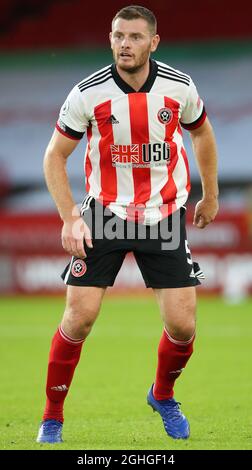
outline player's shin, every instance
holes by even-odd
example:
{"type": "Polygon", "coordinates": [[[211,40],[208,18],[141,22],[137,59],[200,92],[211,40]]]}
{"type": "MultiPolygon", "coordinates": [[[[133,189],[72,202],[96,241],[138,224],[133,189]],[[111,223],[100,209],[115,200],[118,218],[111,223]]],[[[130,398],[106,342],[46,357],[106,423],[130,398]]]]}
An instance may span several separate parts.
{"type": "Polygon", "coordinates": [[[171,337],[165,328],[159,344],[158,351],[158,363],[154,388],[153,393],[156,400],[165,400],[173,397],[173,389],[175,381],[180,375],[187,363],[193,352],[193,344],[195,336],[194,334],[188,341],[180,341],[171,337]]]}
{"type": "Polygon", "coordinates": [[[60,326],[53,338],[50,351],[48,369],[46,391],[47,397],[45,410],[44,411],[43,420],[54,419],[63,422],[63,409],[64,401],[68,392],[74,373],[75,369],[78,364],[84,339],[74,340],[67,336],[60,326]]]}

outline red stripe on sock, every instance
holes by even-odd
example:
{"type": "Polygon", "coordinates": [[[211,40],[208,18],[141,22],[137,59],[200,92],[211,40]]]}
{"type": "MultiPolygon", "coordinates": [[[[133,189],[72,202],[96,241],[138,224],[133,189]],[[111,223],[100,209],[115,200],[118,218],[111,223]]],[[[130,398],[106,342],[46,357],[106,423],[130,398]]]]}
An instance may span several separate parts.
{"type": "Polygon", "coordinates": [[[62,339],[64,339],[69,342],[73,344],[81,343],[85,340],[83,339],[74,339],[67,335],[64,331],[60,325],[59,330],[60,335],[64,338],[62,339]]]}
{"type": "Polygon", "coordinates": [[[175,338],[171,337],[168,331],[164,328],[164,331],[168,339],[175,344],[181,345],[185,345],[189,344],[194,340],[195,334],[188,340],[186,341],[176,340],[175,338]]]}

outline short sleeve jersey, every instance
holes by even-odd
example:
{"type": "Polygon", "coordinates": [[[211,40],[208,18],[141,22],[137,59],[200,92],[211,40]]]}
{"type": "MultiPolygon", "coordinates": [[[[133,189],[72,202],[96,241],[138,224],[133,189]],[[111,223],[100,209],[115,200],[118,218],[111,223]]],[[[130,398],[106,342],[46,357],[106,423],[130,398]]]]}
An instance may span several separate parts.
{"type": "Polygon", "coordinates": [[[190,180],[188,160],[184,146],[181,126],[189,130],[195,129],[203,124],[206,117],[204,105],[190,76],[158,61],[150,60],[150,71],[146,82],[138,92],[131,88],[118,74],[115,64],[107,66],[78,83],[71,91],[61,109],[56,129],[70,139],[80,140],[87,132],[87,143],[84,166],[85,170],[86,192],[104,205],[121,218],[133,220],[152,225],[179,208],[186,203],[190,189],[190,180]]]}

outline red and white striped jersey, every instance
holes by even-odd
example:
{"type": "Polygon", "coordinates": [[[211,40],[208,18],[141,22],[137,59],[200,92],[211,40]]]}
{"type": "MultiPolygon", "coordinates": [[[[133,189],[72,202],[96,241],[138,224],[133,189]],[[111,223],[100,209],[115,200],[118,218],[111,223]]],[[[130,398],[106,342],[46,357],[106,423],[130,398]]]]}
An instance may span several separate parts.
{"type": "Polygon", "coordinates": [[[115,64],[110,65],[91,75],[76,85],[71,91],[61,109],[59,119],[56,126],[59,132],[72,139],[80,139],[87,132],[87,144],[85,156],[85,173],[87,193],[100,201],[121,218],[134,220],[149,225],[154,224],[186,203],[190,188],[190,180],[188,162],[183,142],[181,126],[189,130],[197,128],[204,122],[206,115],[203,103],[190,76],[158,61],[150,60],[150,70],[148,78],[142,88],[137,93],[119,76],[115,64]]]}

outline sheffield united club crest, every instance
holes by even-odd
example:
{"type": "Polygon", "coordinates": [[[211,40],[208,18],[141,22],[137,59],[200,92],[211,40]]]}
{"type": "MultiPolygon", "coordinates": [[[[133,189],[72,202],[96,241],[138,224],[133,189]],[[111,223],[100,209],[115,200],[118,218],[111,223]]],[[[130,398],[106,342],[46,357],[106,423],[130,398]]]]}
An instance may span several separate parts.
{"type": "Polygon", "coordinates": [[[166,108],[161,108],[158,112],[157,116],[159,121],[163,124],[165,124],[165,125],[170,123],[173,117],[173,114],[170,108],[164,107],[166,108]]]}
{"type": "Polygon", "coordinates": [[[78,260],[75,260],[72,266],[71,271],[72,275],[75,277],[80,277],[84,275],[87,269],[86,263],[81,259],[76,259],[78,260]]]}

